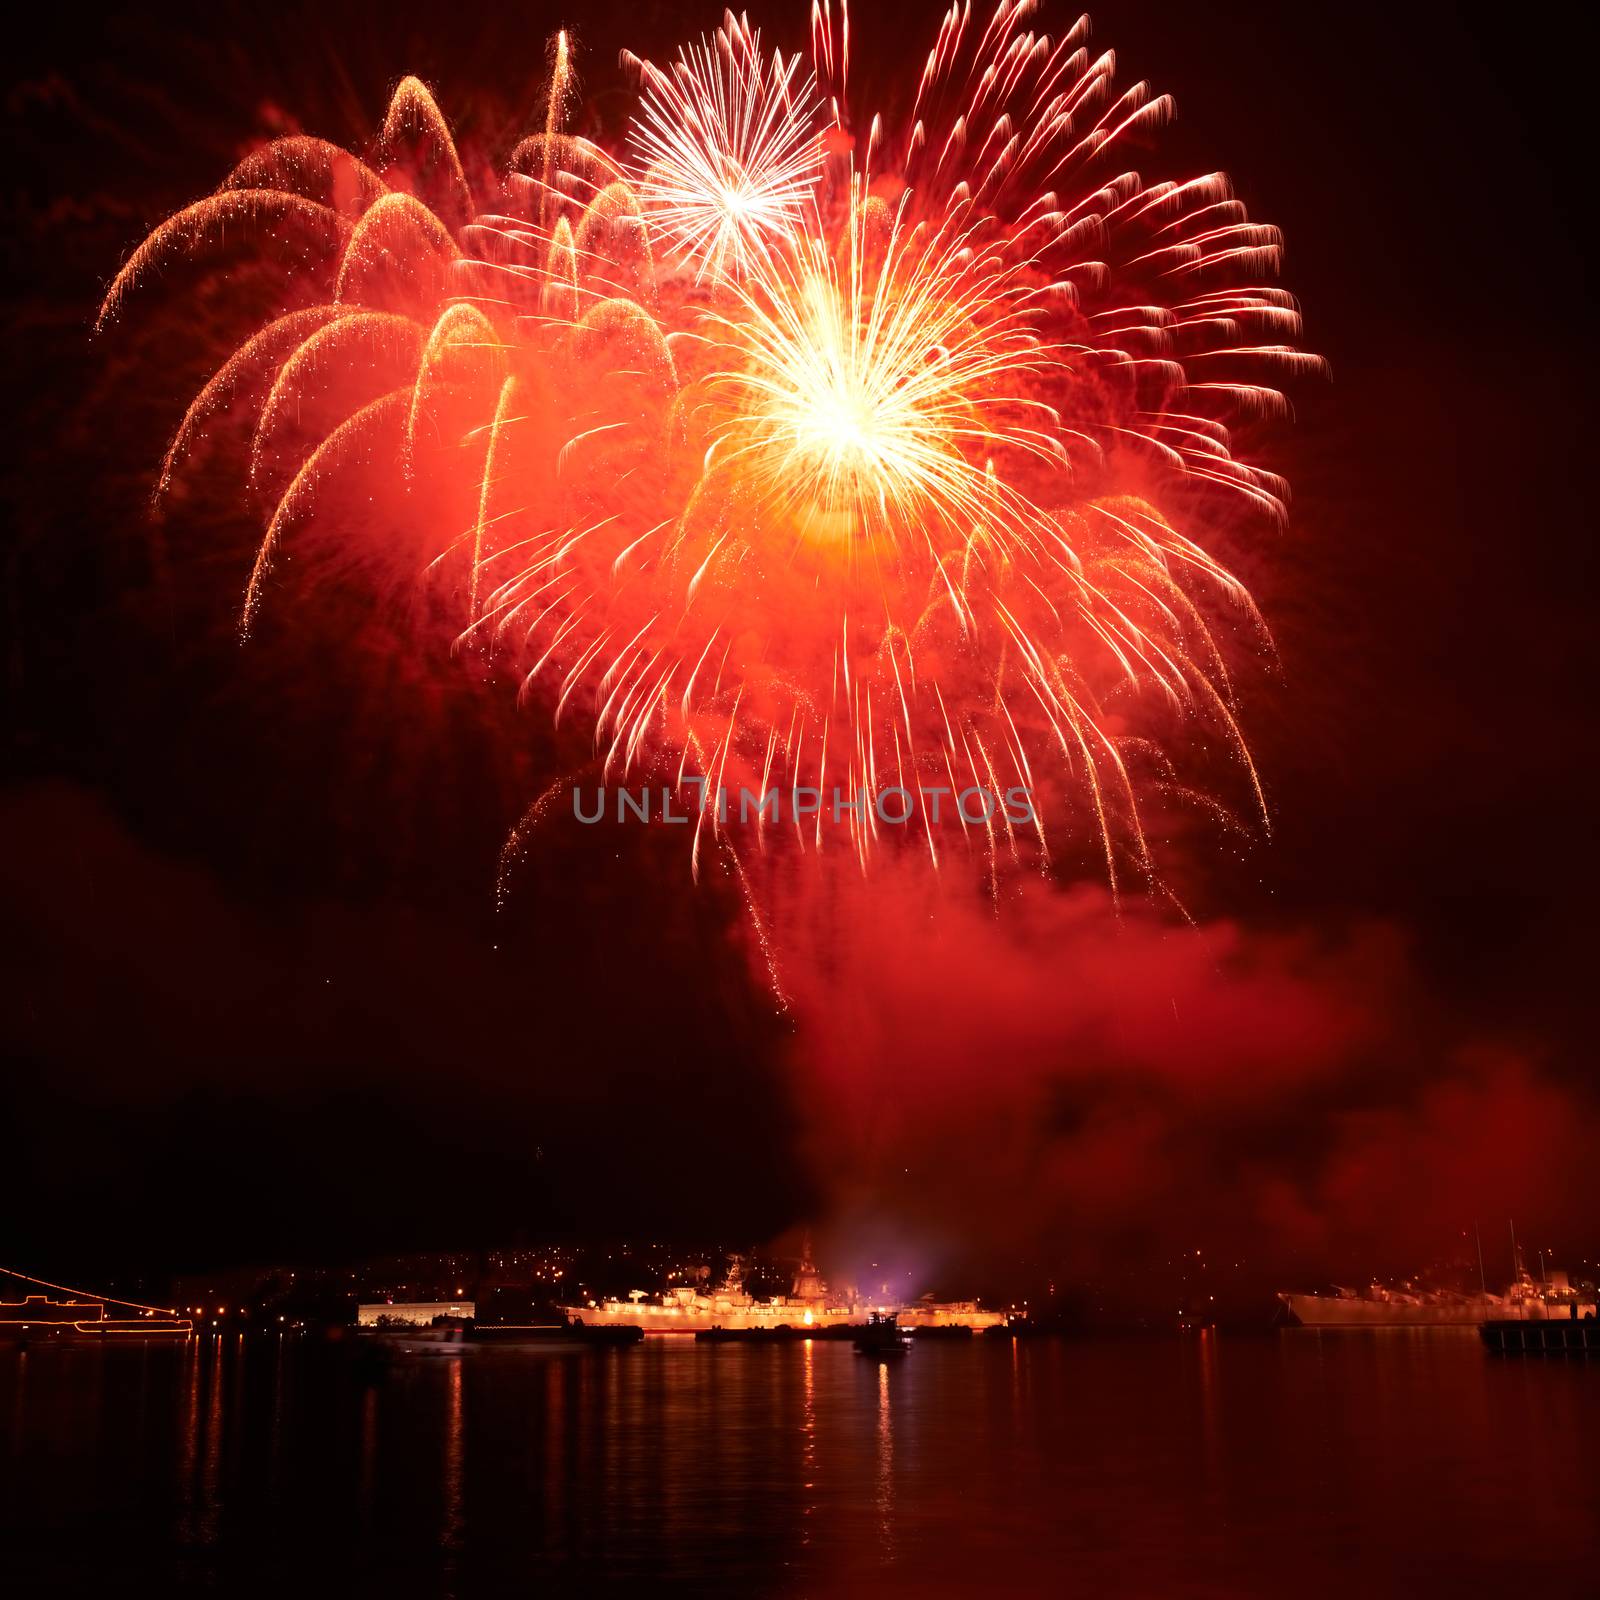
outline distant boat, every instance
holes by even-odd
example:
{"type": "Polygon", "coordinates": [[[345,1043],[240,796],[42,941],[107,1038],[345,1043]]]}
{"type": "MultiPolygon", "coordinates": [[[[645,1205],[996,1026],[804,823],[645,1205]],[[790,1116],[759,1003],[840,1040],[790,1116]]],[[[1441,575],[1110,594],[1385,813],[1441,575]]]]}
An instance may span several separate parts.
{"type": "Polygon", "coordinates": [[[573,1322],[532,1324],[473,1324],[466,1333],[470,1343],[557,1349],[595,1348],[622,1348],[643,1341],[643,1329],[631,1326],[589,1326],[573,1322]]]}
{"type": "Polygon", "coordinates": [[[1566,1273],[1553,1271],[1539,1282],[1523,1271],[1503,1295],[1417,1288],[1407,1284],[1395,1289],[1374,1284],[1361,1291],[1336,1286],[1332,1294],[1279,1293],[1281,1321],[1291,1326],[1368,1328],[1372,1327],[1475,1326],[1496,1322],[1568,1319],[1575,1304],[1578,1316],[1593,1308],[1591,1295],[1587,1298],[1569,1283],[1566,1273]]]}
{"type": "Polygon", "coordinates": [[[855,1337],[854,1345],[857,1352],[879,1357],[902,1356],[909,1353],[912,1341],[910,1333],[898,1325],[896,1312],[880,1313],[873,1312],[855,1337]]]}
{"type": "Polygon", "coordinates": [[[364,1336],[378,1340],[394,1349],[410,1354],[437,1356],[458,1356],[468,1348],[465,1325],[457,1324],[423,1328],[382,1328],[369,1332],[364,1329],[364,1336]]]}
{"type": "Polygon", "coordinates": [[[1320,1327],[1445,1326],[1473,1326],[1495,1318],[1515,1317],[1518,1309],[1509,1296],[1423,1291],[1393,1290],[1374,1285],[1364,1290],[1337,1288],[1330,1294],[1280,1292],[1281,1320],[1289,1326],[1320,1327]]]}

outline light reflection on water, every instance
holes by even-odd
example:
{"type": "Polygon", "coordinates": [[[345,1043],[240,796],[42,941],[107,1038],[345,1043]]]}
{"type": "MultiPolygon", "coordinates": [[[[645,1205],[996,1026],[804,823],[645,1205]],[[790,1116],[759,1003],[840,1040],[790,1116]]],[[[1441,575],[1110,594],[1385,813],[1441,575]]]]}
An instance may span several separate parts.
{"type": "Polygon", "coordinates": [[[487,1595],[646,1581],[657,1591],[700,1594],[959,1593],[1216,1595],[1486,1593],[1552,1580],[1583,1592],[1600,1537],[1600,1363],[1492,1360],[1466,1330],[1089,1342],[982,1340],[925,1344],[902,1361],[878,1363],[835,1341],[752,1348],[661,1338],[634,1350],[568,1354],[489,1348],[374,1367],[346,1347],[225,1336],[174,1348],[0,1348],[7,1444],[0,1458],[0,1524],[8,1579],[60,1594],[111,1576],[235,1594],[369,1584],[412,1595],[487,1595]]]}

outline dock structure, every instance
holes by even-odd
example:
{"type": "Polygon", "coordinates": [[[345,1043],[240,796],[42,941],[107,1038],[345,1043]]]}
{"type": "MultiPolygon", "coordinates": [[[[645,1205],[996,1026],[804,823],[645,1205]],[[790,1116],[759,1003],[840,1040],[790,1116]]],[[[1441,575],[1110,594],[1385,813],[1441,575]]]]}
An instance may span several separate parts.
{"type": "Polygon", "coordinates": [[[1489,1352],[1502,1355],[1600,1355],[1600,1322],[1593,1315],[1579,1319],[1552,1317],[1532,1320],[1498,1319],[1480,1323],[1480,1335],[1489,1352]]]}

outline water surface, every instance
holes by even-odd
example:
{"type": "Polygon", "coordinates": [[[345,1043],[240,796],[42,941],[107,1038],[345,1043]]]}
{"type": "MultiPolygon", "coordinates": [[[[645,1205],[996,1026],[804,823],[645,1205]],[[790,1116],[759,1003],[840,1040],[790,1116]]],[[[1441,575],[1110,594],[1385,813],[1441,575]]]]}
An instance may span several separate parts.
{"type": "Polygon", "coordinates": [[[1600,1592],[1600,1362],[1495,1360],[1469,1330],[1296,1332],[1258,1338],[1208,1334],[1168,1340],[926,1343],[898,1364],[880,1364],[832,1341],[751,1348],[654,1337],[635,1350],[566,1354],[488,1348],[373,1368],[345,1347],[229,1334],[178,1348],[0,1348],[0,1517],[8,1590],[73,1594],[110,1580],[238,1596],[281,1592],[443,1596],[634,1592],[773,1595],[946,1594],[1321,1596],[1600,1592]]]}

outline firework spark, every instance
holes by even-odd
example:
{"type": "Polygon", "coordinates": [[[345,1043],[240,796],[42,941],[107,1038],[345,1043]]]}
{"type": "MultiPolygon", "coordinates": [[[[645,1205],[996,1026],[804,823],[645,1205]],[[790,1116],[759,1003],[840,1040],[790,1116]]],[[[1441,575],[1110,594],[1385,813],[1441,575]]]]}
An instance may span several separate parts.
{"type": "MultiPolygon", "coordinates": [[[[258,397],[249,480],[269,504],[241,625],[277,599],[275,559],[342,473],[381,470],[454,513],[426,566],[460,598],[463,644],[513,666],[525,695],[590,728],[601,773],[847,796],[777,827],[758,808],[752,847],[828,850],[836,833],[859,861],[911,838],[935,866],[955,850],[979,860],[992,884],[1009,863],[1048,865],[1089,842],[1111,884],[1160,885],[1143,812],[1153,798],[1196,794],[1175,753],[1205,743],[1227,754],[1242,799],[1266,812],[1236,714],[1222,639],[1242,627],[1265,639],[1248,593],[1208,551],[1211,534],[1282,516],[1282,484],[1235,453],[1231,428],[1282,410],[1281,379],[1316,364],[1293,348],[1299,318],[1274,275],[1281,241],[1248,217],[1220,174],[1147,185],[1121,158],[1172,110],[1144,84],[1118,89],[1110,54],[1090,55],[1086,19],[1058,39],[1034,30],[1031,0],[1002,0],[985,23],[961,5],[946,14],[902,120],[858,116],[848,94],[849,15],[815,8],[809,71],[735,17],[664,69],[625,54],[641,92],[628,140],[615,152],[567,131],[573,81],[568,38],[557,36],[546,112],[489,196],[474,194],[438,107],[416,79],[398,89],[370,164],[315,139],[281,140],[256,153],[214,194],[156,228],[109,287],[100,323],[122,315],[155,266],[245,226],[273,250],[320,264],[321,300],[288,307],[229,354],[180,422],[160,478],[169,487],[200,427],[244,396],[258,397]],[[1030,816],[972,815],[938,796],[1020,786],[1036,798],[1030,816]],[[910,826],[890,829],[869,802],[889,784],[913,799],[910,826]],[[404,179],[406,161],[426,166],[432,185],[404,179]]],[[[694,860],[736,825],[707,801],[694,832],[694,860]]]]}
{"type": "Polygon", "coordinates": [[[730,13],[713,37],[685,49],[666,71],[625,51],[623,58],[641,80],[642,92],[629,143],[641,171],[634,187],[655,229],[701,276],[736,274],[786,241],[804,222],[822,170],[814,77],[800,77],[800,58],[775,51],[769,61],[761,55],[760,34],[730,13]]]}

